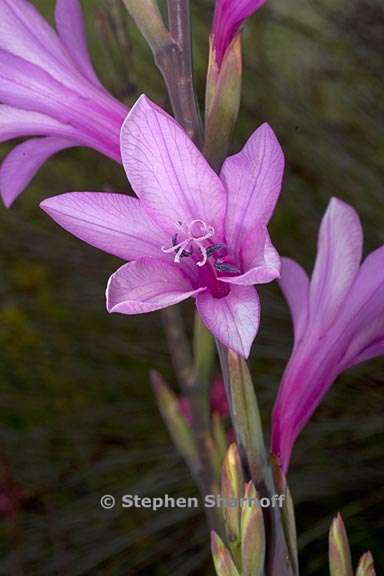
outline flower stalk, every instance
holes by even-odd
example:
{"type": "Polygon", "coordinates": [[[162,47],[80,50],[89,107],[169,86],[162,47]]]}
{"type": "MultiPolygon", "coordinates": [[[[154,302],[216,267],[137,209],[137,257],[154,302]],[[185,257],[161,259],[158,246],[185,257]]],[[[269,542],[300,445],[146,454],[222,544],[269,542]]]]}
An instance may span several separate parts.
{"type": "Polygon", "coordinates": [[[135,0],[123,0],[126,7],[143,35],[147,41],[153,53],[155,61],[165,81],[175,118],[184,128],[192,140],[200,147],[202,143],[202,125],[194,87],[193,74],[190,11],[189,0],[168,0],[168,12],[169,28],[165,26],[156,0],[146,0],[142,3],[135,0]]]}
{"type": "MultiPolygon", "coordinates": [[[[261,419],[254,387],[246,361],[234,352],[217,343],[222,370],[230,407],[232,422],[236,435],[236,439],[245,469],[261,496],[270,497],[281,488],[284,495],[287,491],[280,481],[280,487],[274,480],[268,456],[265,449],[261,419]]],[[[267,556],[268,574],[272,576],[276,574],[283,576],[291,576],[298,573],[296,557],[290,545],[287,531],[284,527],[283,512],[279,509],[273,508],[265,512],[265,517],[267,540],[267,556]]],[[[288,513],[289,518],[290,534],[292,534],[292,511],[288,513]]],[[[295,538],[290,538],[295,543],[295,538]]]]}

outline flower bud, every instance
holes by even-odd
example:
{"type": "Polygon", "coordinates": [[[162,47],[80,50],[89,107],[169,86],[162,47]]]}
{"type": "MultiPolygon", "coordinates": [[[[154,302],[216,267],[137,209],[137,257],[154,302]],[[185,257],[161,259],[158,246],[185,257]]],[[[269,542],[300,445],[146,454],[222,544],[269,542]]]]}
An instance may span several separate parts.
{"type": "MultiPolygon", "coordinates": [[[[228,501],[232,500],[235,502],[239,502],[244,493],[244,480],[240,456],[236,444],[231,444],[227,452],[223,465],[221,483],[221,492],[223,497],[228,501]]],[[[241,535],[241,529],[240,525],[241,515],[241,509],[239,505],[234,506],[225,506],[224,513],[227,536],[229,543],[234,545],[239,544],[241,535]]]]}
{"type": "Polygon", "coordinates": [[[162,415],[174,443],[179,451],[190,466],[192,470],[197,470],[199,459],[197,450],[190,427],[182,412],[179,401],[177,397],[168,386],[159,373],[151,371],[151,380],[156,398],[162,415]]]}
{"type": "Polygon", "coordinates": [[[236,36],[228,48],[221,66],[218,66],[212,39],[210,43],[210,53],[206,93],[206,112],[205,155],[215,169],[219,169],[222,162],[226,156],[239,112],[241,93],[242,71],[241,40],[240,34],[236,36]]]}
{"type": "Polygon", "coordinates": [[[240,575],[233,561],[232,557],[230,553],[223,543],[219,536],[212,530],[211,537],[211,548],[215,567],[217,576],[240,576],[240,575]]]}
{"type": "Polygon", "coordinates": [[[264,572],[265,552],[266,547],[263,514],[262,509],[258,501],[258,495],[252,481],[246,485],[241,517],[241,545],[242,567],[242,576],[262,576],[264,572]]]}
{"type": "Polygon", "coordinates": [[[329,535],[329,548],[330,570],[330,576],[353,576],[350,548],[346,531],[343,521],[339,513],[333,521],[329,535]]]}
{"type": "Polygon", "coordinates": [[[156,52],[163,46],[169,42],[169,33],[164,23],[156,0],[123,0],[126,7],[131,16],[144,37],[153,50],[156,52]]]}
{"type": "Polygon", "coordinates": [[[366,552],[361,558],[357,569],[356,576],[376,576],[376,572],[374,567],[374,563],[372,555],[370,552],[366,552]]]}

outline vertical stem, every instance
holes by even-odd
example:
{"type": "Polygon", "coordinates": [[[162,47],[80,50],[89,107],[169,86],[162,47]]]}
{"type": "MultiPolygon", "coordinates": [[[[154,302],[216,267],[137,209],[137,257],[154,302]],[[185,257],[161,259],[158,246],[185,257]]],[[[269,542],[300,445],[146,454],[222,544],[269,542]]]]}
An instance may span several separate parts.
{"type": "MultiPolygon", "coordinates": [[[[231,411],[231,417],[244,467],[253,481],[261,497],[271,497],[276,491],[270,463],[265,450],[262,427],[256,395],[246,361],[237,354],[218,342],[217,345],[229,404],[231,411]]],[[[268,536],[267,561],[267,575],[272,576],[293,576],[295,572],[291,565],[288,548],[282,524],[281,511],[278,507],[265,508],[265,523],[268,536]]]]}
{"type": "Polygon", "coordinates": [[[176,116],[198,146],[202,147],[202,139],[203,129],[195,89],[193,77],[192,36],[191,32],[190,0],[168,0],[168,11],[169,29],[171,36],[175,42],[178,49],[178,68],[175,81],[175,89],[177,93],[177,97],[175,103],[179,113],[176,116]]]}
{"type": "MultiPolygon", "coordinates": [[[[192,419],[192,427],[199,454],[199,468],[197,472],[200,490],[203,496],[216,493],[219,489],[218,481],[220,473],[215,467],[215,447],[211,432],[209,405],[210,374],[207,368],[210,359],[202,358],[201,347],[207,344],[197,318],[195,330],[202,338],[200,344],[195,338],[195,359],[193,366],[180,312],[175,308],[164,312],[165,327],[175,367],[183,392],[189,401],[192,419]]],[[[203,129],[194,86],[190,12],[190,0],[168,0],[168,15],[171,43],[156,53],[156,61],[166,82],[170,99],[175,117],[198,147],[203,146],[203,129]]],[[[223,535],[220,516],[215,509],[207,511],[210,528],[223,535]]]]}
{"type": "Polygon", "coordinates": [[[163,325],[167,340],[168,345],[177,379],[183,387],[187,387],[191,379],[192,371],[192,358],[190,346],[186,333],[180,308],[175,306],[162,310],[162,315],[163,325]]]}

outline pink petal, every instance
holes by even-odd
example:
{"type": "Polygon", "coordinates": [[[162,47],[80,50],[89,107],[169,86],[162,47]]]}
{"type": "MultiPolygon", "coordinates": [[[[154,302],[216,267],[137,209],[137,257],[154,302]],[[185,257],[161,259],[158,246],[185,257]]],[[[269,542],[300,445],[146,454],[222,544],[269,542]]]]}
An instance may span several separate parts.
{"type": "Polygon", "coordinates": [[[123,126],[121,134],[121,150],[124,166],[129,180],[134,190],[142,201],[145,208],[158,223],[170,234],[174,235],[178,221],[188,225],[192,220],[201,219],[208,225],[214,226],[218,237],[222,236],[222,225],[225,208],[225,193],[219,178],[210,167],[199,151],[175,120],[144,96],[141,96],[132,109],[123,126]]]}
{"type": "Polygon", "coordinates": [[[244,20],[250,16],[264,4],[265,0],[216,0],[213,29],[214,46],[219,67],[227,49],[244,20]]]}
{"type": "Polygon", "coordinates": [[[60,37],[79,71],[89,80],[97,86],[103,88],[98,79],[93,67],[90,57],[87,44],[84,22],[81,6],[78,0],[57,0],[56,5],[55,14],[56,26],[60,37]]]}
{"type": "Polygon", "coordinates": [[[117,161],[121,161],[119,145],[119,132],[126,111],[124,107],[119,104],[119,116],[116,110],[115,100],[92,87],[93,92],[88,90],[84,91],[82,83],[73,85],[74,90],[68,89],[43,70],[36,66],[18,57],[0,50],[0,101],[11,106],[42,113],[51,116],[64,124],[70,124],[81,136],[81,143],[94,148],[117,161]]]}
{"type": "Polygon", "coordinates": [[[162,257],[161,247],[169,243],[169,239],[144,212],[138,199],[121,194],[94,192],[73,192],[46,199],[40,205],[57,223],[70,233],[91,245],[106,252],[126,260],[135,260],[144,256],[162,257]]]}
{"type": "Polygon", "coordinates": [[[267,124],[263,124],[250,138],[240,153],[228,158],[222,168],[221,177],[228,191],[228,197],[225,228],[226,242],[232,252],[239,252],[247,237],[252,237],[255,232],[255,227],[267,224],[271,217],[281,190],[281,186],[284,167],[284,157],[280,146],[272,130],[267,124]]]}
{"type": "Polygon", "coordinates": [[[260,236],[256,234],[251,244],[247,242],[241,249],[242,260],[246,271],[242,274],[238,276],[226,277],[221,277],[220,280],[227,283],[247,286],[268,283],[280,277],[280,272],[281,264],[280,257],[273,245],[267,232],[264,230],[260,236]],[[258,242],[261,245],[258,247],[258,242]]]}
{"type": "Polygon", "coordinates": [[[201,294],[197,297],[196,302],[199,313],[203,321],[207,327],[221,343],[238,353],[246,359],[249,355],[251,347],[258,330],[260,319],[260,303],[257,293],[253,287],[245,286],[238,286],[232,285],[228,296],[221,298],[214,298],[208,291],[201,294]]]}
{"type": "Polygon", "coordinates": [[[353,364],[350,365],[353,366],[374,358],[377,357],[384,356],[384,337],[382,340],[375,343],[366,348],[367,349],[362,350],[360,354],[354,357],[353,364]]]}
{"type": "Polygon", "coordinates": [[[355,282],[341,311],[337,324],[338,329],[345,339],[349,337],[350,341],[343,361],[353,366],[368,347],[374,346],[384,338],[384,246],[372,252],[364,261],[355,282]]]}
{"type": "Polygon", "coordinates": [[[88,115],[92,104],[84,94],[82,101],[74,92],[69,90],[58,82],[44,70],[20,57],[0,50],[0,100],[4,103],[16,107],[48,114],[56,118],[60,115],[61,122],[67,122],[77,116],[80,122],[83,117],[88,115]]]}
{"type": "Polygon", "coordinates": [[[292,317],[294,326],[295,344],[297,344],[303,336],[308,317],[309,287],[309,280],[308,276],[302,267],[294,261],[283,257],[280,284],[281,288],[288,303],[292,317]]]}
{"type": "Polygon", "coordinates": [[[0,0],[0,49],[4,50],[44,69],[53,77],[68,84],[73,74],[77,74],[76,70],[70,63],[66,53],[57,35],[34,6],[25,0],[0,0]]]}
{"type": "Polygon", "coordinates": [[[107,310],[111,313],[134,314],[146,313],[168,307],[178,303],[190,297],[195,296],[206,288],[194,289],[190,280],[177,265],[160,259],[144,258],[137,261],[126,264],[114,273],[109,280],[106,293],[107,299],[107,310]]]}
{"type": "Polygon", "coordinates": [[[17,146],[7,155],[0,168],[0,194],[5,205],[9,207],[17,197],[29,184],[38,171],[47,160],[59,151],[75,146],[77,144],[67,139],[52,137],[31,139],[17,146]]]}
{"type": "Polygon", "coordinates": [[[335,318],[358,273],[362,255],[363,234],[359,218],[354,208],[334,197],[330,202],[321,224],[318,243],[318,252],[310,287],[310,305],[309,320],[312,326],[324,331],[328,328],[335,318]]]}
{"type": "Polygon", "coordinates": [[[79,135],[71,126],[63,124],[51,117],[41,113],[24,110],[5,105],[0,105],[0,142],[4,142],[8,140],[25,136],[37,136],[52,135],[79,138],[79,135]]]}

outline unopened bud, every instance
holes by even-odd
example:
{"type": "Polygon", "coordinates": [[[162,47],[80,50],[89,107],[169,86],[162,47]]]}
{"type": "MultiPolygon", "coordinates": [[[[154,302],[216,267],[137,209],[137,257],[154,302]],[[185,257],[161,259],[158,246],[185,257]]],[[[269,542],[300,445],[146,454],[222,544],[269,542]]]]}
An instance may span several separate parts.
{"type": "Polygon", "coordinates": [[[154,52],[158,51],[169,42],[169,33],[165,25],[156,0],[123,0],[126,7],[132,18],[154,52]]]}
{"type": "Polygon", "coordinates": [[[151,380],[156,398],[162,415],[164,420],[167,425],[170,434],[177,448],[193,470],[197,470],[199,459],[198,454],[191,430],[189,425],[181,410],[179,400],[158,372],[152,370],[151,375],[151,380]]]}
{"type": "Polygon", "coordinates": [[[258,495],[252,482],[249,482],[246,486],[244,497],[244,503],[242,508],[241,523],[241,547],[242,569],[242,576],[262,576],[264,572],[265,554],[265,547],[266,549],[264,523],[262,509],[258,501],[258,495]]]}
{"type": "Polygon", "coordinates": [[[228,549],[226,548],[221,539],[216,533],[217,532],[212,531],[211,536],[211,546],[212,554],[217,576],[240,576],[240,575],[235,565],[231,555],[228,549]]]}
{"type": "Polygon", "coordinates": [[[226,156],[239,112],[241,93],[242,71],[241,40],[240,35],[237,35],[227,50],[223,61],[219,69],[216,59],[212,40],[211,43],[206,93],[206,128],[204,153],[214,168],[219,169],[222,162],[226,156]]]}
{"type": "MultiPolygon", "coordinates": [[[[236,444],[232,444],[228,450],[224,462],[222,471],[221,486],[222,496],[228,501],[232,500],[238,504],[244,493],[244,480],[241,461],[239,453],[236,444]]],[[[241,509],[239,504],[234,506],[225,506],[224,513],[226,529],[229,542],[235,543],[240,541],[241,533],[240,521],[241,519],[241,509]]]]}
{"type": "Polygon", "coordinates": [[[356,574],[356,576],[376,576],[376,571],[375,571],[373,558],[371,553],[369,551],[363,555],[360,560],[358,566],[356,574]]]}
{"type": "Polygon", "coordinates": [[[336,518],[333,520],[329,535],[329,549],[330,571],[331,576],[353,576],[353,572],[352,565],[350,548],[346,531],[341,515],[339,513],[336,518]]]}

